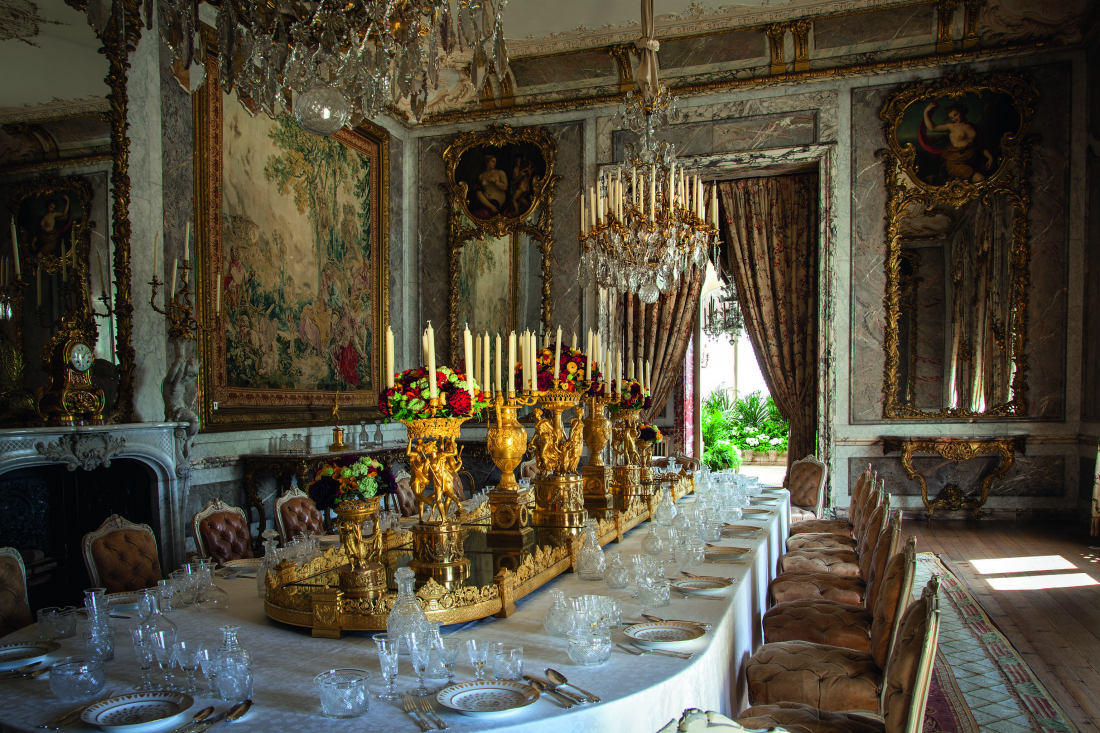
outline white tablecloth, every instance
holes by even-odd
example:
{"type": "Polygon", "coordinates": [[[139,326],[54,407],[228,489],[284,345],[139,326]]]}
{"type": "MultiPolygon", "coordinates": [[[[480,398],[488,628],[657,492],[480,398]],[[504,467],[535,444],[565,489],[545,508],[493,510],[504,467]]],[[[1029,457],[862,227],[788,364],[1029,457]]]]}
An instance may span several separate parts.
{"type": "MultiPolygon", "coordinates": [[[[734,713],[746,707],[742,663],[761,642],[761,618],[766,609],[768,581],[773,577],[789,519],[789,494],[783,491],[780,502],[766,518],[741,522],[764,528],[756,539],[724,539],[721,544],[755,548],[747,565],[709,563],[693,572],[738,579],[724,602],[673,598],[671,605],[651,612],[664,618],[706,621],[714,624],[691,661],[651,655],[635,657],[616,648],[607,664],[593,668],[576,667],[567,657],[565,640],[546,635],[541,622],[550,602],[549,588],[562,589],[567,596],[593,593],[621,598],[625,619],[638,619],[643,609],[630,596],[634,588],[612,592],[601,582],[586,582],[566,573],[519,603],[517,613],[506,619],[488,618],[443,631],[458,639],[474,638],[523,644],[525,671],[541,676],[548,665],[564,673],[571,681],[603,698],[603,703],[564,710],[546,698],[505,718],[477,719],[440,711],[452,731],[489,730],[535,733],[566,733],[570,731],[622,731],[632,733],[655,731],[690,707],[734,713]]],[[[230,610],[220,615],[185,609],[168,615],[178,625],[181,639],[201,641],[215,648],[220,640],[219,626],[240,623],[239,641],[253,655],[255,680],[254,708],[231,728],[234,733],[283,730],[304,733],[341,730],[419,731],[414,722],[401,711],[398,703],[373,699],[368,715],[345,722],[322,718],[313,676],[330,668],[355,667],[372,671],[371,691],[378,692],[382,685],[374,642],[367,635],[347,636],[340,640],[314,639],[308,630],[279,625],[264,615],[254,579],[218,580],[231,596],[230,610]]],[[[34,680],[0,681],[0,729],[26,731],[74,705],[52,697],[47,676],[34,680]]],[[[116,657],[108,666],[108,686],[119,694],[130,690],[138,679],[138,669],[124,620],[116,620],[116,657]]],[[[628,555],[639,551],[648,523],[633,530],[620,545],[610,544],[604,550],[628,555]]],[[[64,640],[55,657],[82,653],[80,628],[75,638],[64,640]]],[[[398,680],[398,691],[414,689],[415,678],[404,657],[398,680]]],[[[472,679],[473,672],[463,649],[457,671],[458,682],[472,679]]],[[[33,625],[4,639],[8,642],[37,635],[33,625]]],[[[228,703],[198,697],[195,710],[213,703],[223,710],[228,703]]],[[[93,730],[78,723],[65,731],[93,730]]]]}

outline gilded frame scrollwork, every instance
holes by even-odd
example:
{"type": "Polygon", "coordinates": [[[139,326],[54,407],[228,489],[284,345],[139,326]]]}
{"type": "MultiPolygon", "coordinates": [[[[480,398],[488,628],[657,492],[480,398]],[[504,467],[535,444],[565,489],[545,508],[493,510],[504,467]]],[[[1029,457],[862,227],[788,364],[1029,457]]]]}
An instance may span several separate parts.
{"type": "Polygon", "coordinates": [[[552,318],[551,285],[552,277],[551,256],[554,239],[552,207],[555,187],[561,176],[554,173],[557,143],[545,127],[515,128],[502,124],[489,126],[485,131],[460,133],[443,154],[448,179],[440,185],[446,196],[448,208],[448,261],[450,290],[448,312],[451,360],[456,362],[460,325],[457,320],[461,249],[469,241],[486,237],[512,236],[514,252],[516,235],[524,234],[537,242],[542,261],[541,268],[542,328],[548,328],[552,318]],[[460,159],[470,149],[484,147],[502,147],[519,143],[529,143],[538,147],[545,163],[545,174],[532,181],[532,203],[522,215],[513,218],[498,214],[484,220],[471,215],[467,205],[469,190],[466,182],[458,180],[457,173],[460,159]]]}
{"type": "Polygon", "coordinates": [[[1039,91],[1025,77],[1005,71],[982,76],[966,70],[927,82],[915,82],[904,86],[888,97],[879,113],[889,148],[877,151],[885,163],[886,216],[884,377],[883,384],[883,416],[887,419],[1015,418],[1027,416],[1027,297],[1030,281],[1030,251],[1027,214],[1031,202],[1029,184],[1031,138],[1028,133],[1039,91]],[[904,218],[916,208],[929,214],[937,205],[956,209],[975,200],[989,206],[997,195],[1013,207],[1011,246],[1012,287],[1016,326],[1012,333],[1012,359],[1015,367],[1011,383],[1011,398],[978,413],[965,407],[945,407],[937,411],[923,410],[899,400],[899,320],[903,286],[900,265],[904,245],[902,227],[904,218]],[[1000,140],[1000,161],[983,181],[953,178],[938,186],[919,177],[915,165],[917,151],[913,144],[898,142],[898,129],[909,106],[943,97],[955,98],[988,92],[1010,95],[1019,118],[1019,128],[1013,133],[1005,133],[1000,140]]]}

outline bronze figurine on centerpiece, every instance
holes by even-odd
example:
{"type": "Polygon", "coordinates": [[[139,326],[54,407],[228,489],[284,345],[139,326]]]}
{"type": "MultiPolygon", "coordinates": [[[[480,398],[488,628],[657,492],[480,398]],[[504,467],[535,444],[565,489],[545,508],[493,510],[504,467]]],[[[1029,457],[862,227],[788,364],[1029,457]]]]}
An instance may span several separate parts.
{"type": "Polygon", "coordinates": [[[562,421],[562,412],[578,406],[580,394],[562,388],[556,378],[553,388],[539,394],[539,406],[550,411],[552,418],[547,418],[539,408],[535,408],[536,426],[532,443],[536,452],[536,464],[540,475],[534,480],[535,500],[534,524],[538,526],[569,529],[569,534],[575,534],[583,529],[587,514],[584,505],[583,480],[576,472],[583,446],[584,421],[580,415],[574,416],[568,436],[562,421]]]}

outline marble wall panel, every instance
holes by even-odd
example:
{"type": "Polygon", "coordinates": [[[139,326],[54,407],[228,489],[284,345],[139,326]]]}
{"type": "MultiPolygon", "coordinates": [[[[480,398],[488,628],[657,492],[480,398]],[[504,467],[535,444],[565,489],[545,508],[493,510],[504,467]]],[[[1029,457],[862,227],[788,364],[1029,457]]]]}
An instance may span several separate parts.
{"type": "Polygon", "coordinates": [[[1100,224],[1100,179],[1100,157],[1088,149],[1086,154],[1088,189],[1088,221],[1095,223],[1087,228],[1085,246],[1085,262],[1086,272],[1092,274],[1085,280],[1083,333],[1086,334],[1082,351],[1082,396],[1081,401],[1082,419],[1093,421],[1100,420],[1100,340],[1095,335],[1100,332],[1100,278],[1093,276],[1100,271],[1100,224]]]}
{"type": "MultiPolygon", "coordinates": [[[[445,196],[439,185],[447,179],[442,156],[453,136],[438,137],[422,138],[416,142],[419,146],[417,190],[418,221],[417,244],[420,266],[420,292],[421,328],[430,320],[439,335],[448,332],[449,302],[449,280],[447,246],[447,208],[445,196]]],[[[436,336],[437,364],[450,364],[449,338],[436,336]]]]}
{"type": "Polygon", "coordinates": [[[933,5],[925,4],[880,10],[864,13],[815,20],[813,26],[813,46],[817,51],[873,43],[882,43],[906,38],[931,35],[935,32],[935,10],[933,5]]]}
{"type": "Polygon", "coordinates": [[[1069,186],[1071,103],[1071,68],[1067,63],[1025,70],[1041,92],[1031,129],[1041,135],[1040,142],[1033,148],[1031,177],[1032,203],[1028,215],[1031,250],[1030,286],[1028,308],[1028,356],[1029,416],[1034,418],[1065,419],[1066,365],[1070,198],[1069,186]]]}
{"type": "Polygon", "coordinates": [[[817,142],[832,142],[837,140],[838,128],[837,91],[830,89],[804,92],[771,97],[759,97],[719,103],[694,106],[681,106],[683,125],[707,121],[718,121],[729,123],[743,118],[790,115],[790,113],[816,112],[817,142]]]}
{"type": "Polygon", "coordinates": [[[707,36],[662,40],[658,54],[661,69],[713,65],[764,57],[768,55],[766,35],[762,30],[749,30],[747,31],[735,31],[707,36]]]}
{"type": "MultiPolygon", "coordinates": [[[[1066,457],[1061,455],[1016,455],[1014,464],[1003,478],[995,482],[990,489],[989,497],[1063,497],[1066,489],[1066,457]]],[[[927,481],[929,498],[935,498],[947,483],[955,483],[966,493],[980,491],[981,481],[996,467],[1000,459],[995,456],[981,456],[959,463],[933,456],[915,456],[912,465],[927,481]]],[[[889,456],[881,458],[849,458],[849,474],[854,480],[869,462],[880,478],[885,480],[888,491],[893,495],[920,496],[919,482],[915,479],[909,479],[899,457],[889,456]]]]}
{"type": "MultiPolygon", "coordinates": [[[[793,113],[744,117],[728,120],[679,125],[658,133],[658,137],[675,145],[677,155],[683,156],[786,147],[811,144],[816,141],[817,114],[811,110],[793,113]]],[[[612,135],[612,150],[615,162],[627,161],[626,145],[636,143],[638,136],[629,130],[617,130],[612,135]]]]}
{"type": "Polygon", "coordinates": [[[579,201],[584,171],[583,127],[581,123],[548,126],[558,145],[555,172],[562,177],[556,185],[553,213],[552,283],[551,294],[553,309],[551,326],[561,326],[564,334],[578,333],[578,343],[583,343],[584,328],[582,321],[584,282],[580,279],[578,271],[580,259],[579,224],[579,201]]]}
{"type": "MultiPolygon", "coordinates": [[[[1068,284],[1068,178],[1070,106],[1069,66],[1060,64],[1023,70],[1042,92],[1031,129],[1042,134],[1033,149],[1031,182],[1032,204],[1029,213],[1031,260],[1028,315],[1028,355],[1029,417],[1040,419],[1065,419],[1066,299],[1068,284]]],[[[874,151],[886,146],[878,113],[885,98],[897,87],[886,86],[852,90],[852,260],[849,415],[852,423],[881,422],[885,276],[883,264],[885,254],[884,215],[886,202],[882,163],[874,151]]]]}
{"type": "Polygon", "coordinates": [[[388,266],[390,315],[394,338],[395,361],[400,360],[405,348],[405,331],[401,326],[401,318],[400,311],[408,301],[407,290],[410,286],[405,277],[406,251],[404,232],[405,225],[404,184],[403,179],[405,151],[404,141],[391,134],[389,149],[390,156],[388,197],[389,237],[388,266]]]}
{"type": "Polygon", "coordinates": [[[851,172],[851,272],[849,355],[849,418],[852,423],[880,421],[882,414],[882,387],[884,323],[883,295],[885,291],[884,256],[884,215],[886,203],[882,162],[874,153],[885,145],[877,112],[893,87],[873,87],[852,90],[851,172]]]}
{"type": "Polygon", "coordinates": [[[590,51],[556,56],[513,59],[510,64],[519,89],[552,85],[567,84],[619,76],[618,63],[606,50],[590,51]]]}

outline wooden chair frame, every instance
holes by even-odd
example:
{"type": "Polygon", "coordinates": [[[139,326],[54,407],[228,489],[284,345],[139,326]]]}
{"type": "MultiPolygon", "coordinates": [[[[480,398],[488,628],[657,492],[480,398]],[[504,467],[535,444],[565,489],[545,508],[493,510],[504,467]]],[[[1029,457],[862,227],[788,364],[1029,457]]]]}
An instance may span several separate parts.
{"type": "Polygon", "coordinates": [[[811,463],[821,468],[822,472],[820,480],[817,489],[817,499],[815,509],[815,516],[819,519],[823,518],[824,489],[828,476],[828,466],[822,461],[812,454],[794,462],[791,466],[789,473],[793,473],[794,467],[800,464],[807,463],[811,463]]]}
{"type": "Polygon", "coordinates": [[[99,587],[101,583],[99,572],[92,556],[92,544],[97,540],[117,531],[128,530],[142,531],[149,534],[152,539],[154,548],[157,552],[157,563],[160,564],[159,549],[157,548],[156,537],[149,525],[136,523],[126,519],[117,514],[112,514],[95,530],[84,535],[82,542],[82,553],[87,572],[93,587],[99,587]]]}

